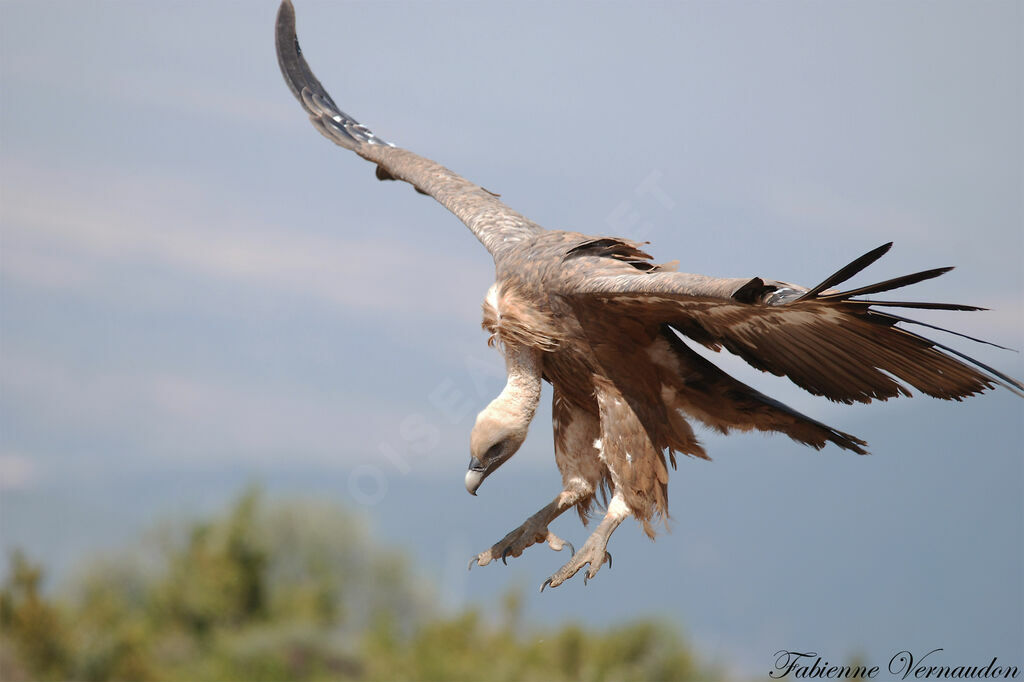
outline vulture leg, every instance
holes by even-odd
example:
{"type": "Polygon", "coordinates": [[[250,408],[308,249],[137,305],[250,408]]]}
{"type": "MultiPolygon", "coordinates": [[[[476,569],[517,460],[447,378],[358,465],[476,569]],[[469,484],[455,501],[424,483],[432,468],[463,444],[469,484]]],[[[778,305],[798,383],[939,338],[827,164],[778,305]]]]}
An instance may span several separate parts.
{"type": "Polygon", "coordinates": [[[483,566],[498,558],[505,564],[508,556],[519,557],[525,549],[534,544],[545,542],[554,550],[559,551],[568,544],[571,552],[575,553],[572,544],[560,538],[548,530],[548,524],[564,512],[592,495],[592,489],[587,486],[570,484],[558,497],[530,517],[520,526],[509,533],[489,549],[472,558],[469,563],[470,568],[475,564],[483,566]]]}
{"type": "Polygon", "coordinates": [[[631,512],[625,502],[621,493],[616,492],[608,506],[608,511],[598,526],[585,543],[579,552],[575,553],[571,560],[543,583],[540,589],[542,593],[546,586],[556,587],[576,574],[584,565],[590,564],[584,578],[584,582],[595,576],[602,564],[606,562],[611,566],[611,556],[607,549],[607,544],[612,533],[631,512]]]}

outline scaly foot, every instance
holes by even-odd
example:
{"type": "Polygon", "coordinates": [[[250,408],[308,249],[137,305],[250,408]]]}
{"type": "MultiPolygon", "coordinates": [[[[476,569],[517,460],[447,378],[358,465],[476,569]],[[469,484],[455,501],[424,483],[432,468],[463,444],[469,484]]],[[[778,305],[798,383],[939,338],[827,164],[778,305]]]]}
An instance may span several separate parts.
{"type": "Polygon", "coordinates": [[[603,563],[607,562],[610,569],[612,565],[612,556],[606,549],[608,537],[598,531],[591,535],[578,553],[575,553],[571,560],[541,585],[541,593],[547,586],[556,587],[575,575],[585,565],[590,564],[584,577],[584,583],[595,576],[603,563]]]}
{"type": "Polygon", "coordinates": [[[470,570],[474,564],[485,566],[493,560],[500,559],[505,565],[509,556],[516,557],[520,556],[526,548],[536,543],[545,542],[554,550],[559,551],[567,545],[573,553],[573,546],[549,531],[546,524],[537,522],[532,517],[522,525],[509,533],[501,540],[489,549],[473,557],[469,563],[470,570]]]}

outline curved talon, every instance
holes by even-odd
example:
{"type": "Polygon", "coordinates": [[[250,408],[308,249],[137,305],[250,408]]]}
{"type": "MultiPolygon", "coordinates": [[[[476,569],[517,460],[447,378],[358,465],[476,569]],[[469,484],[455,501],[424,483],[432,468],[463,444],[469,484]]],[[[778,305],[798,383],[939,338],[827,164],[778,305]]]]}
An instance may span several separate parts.
{"type": "Polygon", "coordinates": [[[512,553],[512,547],[507,545],[503,551],[501,557],[502,563],[507,566],[506,557],[512,553]]]}
{"type": "Polygon", "coordinates": [[[606,549],[605,553],[605,557],[608,564],[609,569],[613,568],[612,567],[612,555],[606,549]]]}
{"type": "Polygon", "coordinates": [[[545,580],[542,584],[540,588],[540,592],[543,593],[544,589],[552,583],[552,580],[549,576],[549,578],[545,580]]]}
{"type": "Polygon", "coordinates": [[[588,571],[588,572],[584,574],[584,579],[583,577],[584,585],[586,586],[588,582],[589,570],[588,571]]]}
{"type": "Polygon", "coordinates": [[[563,541],[565,545],[568,545],[571,555],[573,555],[574,556],[576,552],[574,546],[571,542],[567,541],[563,541]]]}
{"type": "Polygon", "coordinates": [[[468,564],[467,571],[471,570],[474,563],[478,563],[478,557],[474,556],[475,557],[472,557],[468,564]]]}

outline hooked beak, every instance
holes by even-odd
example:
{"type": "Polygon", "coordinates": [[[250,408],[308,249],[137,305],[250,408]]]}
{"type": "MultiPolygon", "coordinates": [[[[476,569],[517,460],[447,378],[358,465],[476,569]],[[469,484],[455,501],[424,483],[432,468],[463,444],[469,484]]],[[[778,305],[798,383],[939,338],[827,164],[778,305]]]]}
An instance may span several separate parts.
{"type": "Polygon", "coordinates": [[[491,447],[484,456],[482,461],[472,456],[465,477],[465,487],[470,494],[476,496],[476,492],[482,483],[489,475],[514,454],[515,449],[507,447],[503,442],[491,447]]]}
{"type": "Polygon", "coordinates": [[[482,483],[486,475],[483,469],[475,458],[471,458],[470,464],[465,476],[465,486],[467,490],[471,495],[476,496],[476,491],[482,483]]]}

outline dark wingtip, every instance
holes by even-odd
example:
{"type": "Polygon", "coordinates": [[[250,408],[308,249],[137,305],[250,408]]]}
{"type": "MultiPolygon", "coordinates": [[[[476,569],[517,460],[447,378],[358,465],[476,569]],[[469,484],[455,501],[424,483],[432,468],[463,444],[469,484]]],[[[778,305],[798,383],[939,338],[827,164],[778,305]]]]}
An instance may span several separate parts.
{"type": "Polygon", "coordinates": [[[294,8],[291,0],[282,0],[279,6],[277,17],[277,24],[279,28],[284,23],[290,21],[294,26],[294,8]]]}
{"type": "Polygon", "coordinates": [[[890,241],[866,253],[843,267],[794,301],[797,302],[814,298],[821,292],[839,284],[849,279],[876,261],[891,249],[894,243],[890,241]]]}
{"type": "Polygon", "coordinates": [[[987,308],[961,304],[957,304],[911,301],[881,301],[862,299],[846,300],[842,301],[843,305],[851,306],[870,307],[897,307],[923,309],[943,310],[976,312],[989,310],[987,308]]]}
{"type": "Polygon", "coordinates": [[[819,300],[845,300],[857,296],[883,292],[904,287],[941,276],[954,269],[952,266],[947,266],[914,273],[894,278],[884,281],[850,290],[819,296],[819,300]]]}
{"type": "Polygon", "coordinates": [[[301,101],[301,88],[294,78],[295,72],[302,57],[297,41],[295,12],[291,0],[282,0],[278,10],[275,25],[275,45],[279,66],[286,82],[295,97],[301,101]]]}
{"type": "Polygon", "coordinates": [[[893,322],[902,322],[926,327],[964,338],[979,343],[992,346],[999,349],[1014,352],[1018,352],[1017,350],[989,341],[935,325],[919,321],[896,315],[892,313],[879,311],[872,311],[873,315],[880,317],[893,322]]]}
{"type": "Polygon", "coordinates": [[[296,33],[295,12],[291,0],[282,0],[277,13],[275,25],[275,42],[278,52],[279,60],[283,52],[287,51],[286,47],[295,41],[296,33]]]}
{"type": "Polygon", "coordinates": [[[891,241],[877,247],[863,256],[862,258],[869,259],[865,266],[869,265],[883,256],[893,247],[894,243],[895,242],[891,241]]]}
{"type": "Polygon", "coordinates": [[[309,104],[303,99],[303,91],[308,90],[307,97],[317,96],[331,109],[336,109],[336,105],[313,73],[302,54],[296,31],[296,20],[294,8],[290,0],[283,0],[278,11],[275,27],[275,45],[279,66],[285,81],[293,94],[310,114],[319,115],[319,111],[310,108],[309,104]]]}

